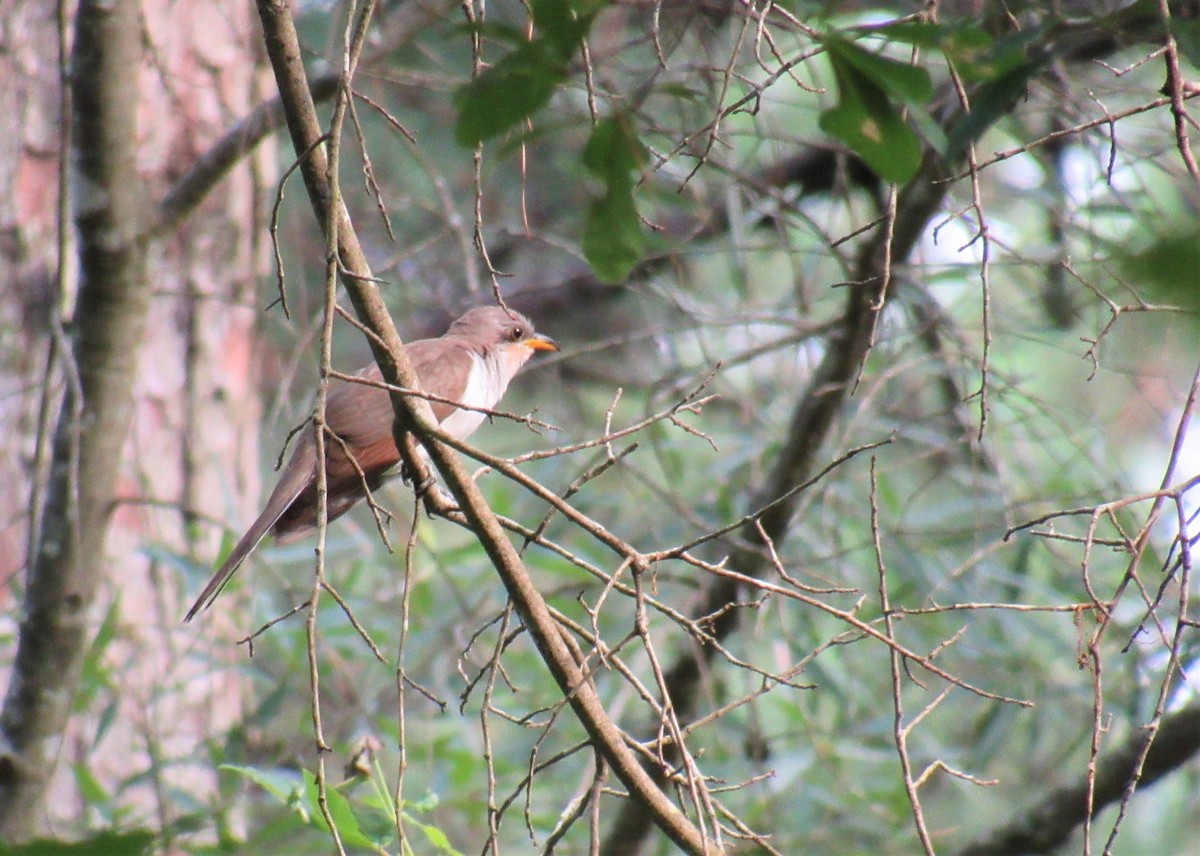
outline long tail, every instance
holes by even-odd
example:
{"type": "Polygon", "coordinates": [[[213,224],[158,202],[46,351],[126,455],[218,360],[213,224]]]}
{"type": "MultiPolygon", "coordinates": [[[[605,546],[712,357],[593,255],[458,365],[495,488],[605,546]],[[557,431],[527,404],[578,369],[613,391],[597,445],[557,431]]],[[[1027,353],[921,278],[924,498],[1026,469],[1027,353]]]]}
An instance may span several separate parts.
{"type": "Polygon", "coordinates": [[[184,618],[185,623],[210,606],[224,586],[244,561],[250,555],[304,488],[311,475],[311,462],[306,458],[304,447],[299,447],[285,468],[263,511],[237,543],[230,555],[206,585],[201,593],[184,618]]]}
{"type": "Polygon", "coordinates": [[[189,622],[200,612],[208,608],[228,581],[244,561],[258,545],[282,512],[275,512],[272,516],[265,510],[262,514],[242,537],[221,567],[209,581],[184,618],[184,623],[189,622]]]}

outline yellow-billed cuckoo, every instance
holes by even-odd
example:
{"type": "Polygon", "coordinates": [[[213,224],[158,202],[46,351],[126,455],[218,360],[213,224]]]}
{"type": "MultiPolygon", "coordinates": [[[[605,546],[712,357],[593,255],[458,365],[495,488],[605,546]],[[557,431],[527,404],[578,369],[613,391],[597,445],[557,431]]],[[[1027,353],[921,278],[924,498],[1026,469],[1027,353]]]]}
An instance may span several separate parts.
{"type": "MultiPolygon", "coordinates": [[[[536,333],[529,319],[519,313],[495,306],[474,308],[453,322],[443,337],[416,341],[406,345],[407,354],[442,430],[460,440],[469,436],[501,398],[509,383],[536,350],[559,350],[554,340],[536,333]],[[463,409],[446,402],[455,402],[476,409],[463,409]]],[[[374,490],[401,459],[392,435],[393,411],[388,391],[382,387],[337,380],[331,381],[324,416],[332,436],[325,441],[325,458],[328,520],[341,516],[365,496],[367,488],[374,490]]],[[[269,532],[280,543],[288,543],[317,529],[317,452],[314,432],[304,431],[263,510],[209,582],[185,617],[186,622],[208,607],[234,572],[269,532]]],[[[356,373],[366,381],[380,383],[383,377],[374,363],[356,373]]]]}

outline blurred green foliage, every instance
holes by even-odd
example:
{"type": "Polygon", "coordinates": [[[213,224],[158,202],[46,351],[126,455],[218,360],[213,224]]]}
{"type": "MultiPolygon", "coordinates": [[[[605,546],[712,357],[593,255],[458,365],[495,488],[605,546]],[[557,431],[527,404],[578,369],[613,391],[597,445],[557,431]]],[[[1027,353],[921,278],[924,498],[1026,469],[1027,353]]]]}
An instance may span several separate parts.
{"type": "MultiPolygon", "coordinates": [[[[489,5],[487,22],[467,29],[442,20],[357,80],[419,139],[411,148],[378,113],[361,110],[367,151],[397,242],[390,242],[360,178],[366,161],[347,145],[344,186],[406,335],[491,294],[474,249],[477,228],[507,295],[534,294],[538,326],[564,343],[564,358],[530,367],[502,405],[560,426],[539,431],[498,418],[477,435],[489,452],[514,455],[589,440],[671,406],[710,375],[707,405],[612,444],[639,448],[571,496],[575,506],[644,552],[683,543],[740,518],[777,463],[798,403],[831,339],[861,242],[841,239],[877,220],[876,199],[837,170],[826,193],[769,184],[765,175],[828,134],[890,183],[912,178],[927,146],[952,158],[974,144],[979,161],[1095,115],[1093,93],[1113,112],[1154,99],[1163,73],[1155,64],[1115,77],[1094,63],[1045,79],[1058,20],[1034,14],[1021,34],[994,37],[978,20],[876,27],[877,8],[790,4],[819,34],[775,23],[775,44],[753,41],[749,19],[649,18],[636,10],[541,2],[489,5]],[[969,109],[944,128],[951,68],[976,89],[969,109]],[[594,276],[605,284],[556,302],[555,287],[594,276]],[[776,54],[798,60],[769,87],[776,54]],[[482,38],[484,66],[472,73],[472,38],[482,38]]],[[[1122,118],[1115,148],[1100,130],[1073,136],[1060,163],[1036,146],[955,184],[941,220],[912,258],[896,260],[894,294],[857,387],[820,454],[820,467],[858,445],[891,441],[838,466],[808,491],[777,558],[810,596],[880,627],[880,562],[900,642],[963,680],[1032,708],[955,690],[926,712],[940,687],[914,668],[898,694],[907,723],[927,712],[908,740],[916,776],[936,761],[975,779],[934,773],[919,793],[938,852],[949,852],[1086,771],[1095,716],[1096,676],[1080,663],[1094,624],[1087,589],[1109,597],[1125,579],[1129,557],[1117,547],[1142,525],[1149,505],[1134,504],[1099,519],[1086,557],[1087,513],[1014,530],[1056,510],[1088,508],[1158,487],[1195,363],[1200,230],[1165,110],[1122,118]],[[1044,285],[1069,265],[1067,327],[1046,313],[1044,285]],[[987,214],[988,266],[983,268],[976,190],[987,214]],[[1067,211],[1057,238],[1049,224],[1058,205],[1067,211]],[[1183,311],[1145,311],[1144,302],[1166,302],[1183,311]],[[1139,306],[1109,326],[1114,306],[1139,306]]],[[[502,852],[542,846],[589,784],[593,761],[580,728],[519,625],[478,542],[448,522],[419,519],[410,569],[406,567],[412,496],[400,486],[380,494],[397,515],[384,551],[368,515],[357,512],[329,530],[328,577],[383,658],[379,660],[333,599],[322,598],[315,624],[329,815],[349,852],[472,853],[495,831],[502,852]],[[362,740],[371,744],[365,773],[339,774],[362,740]]],[[[738,605],[744,624],[698,685],[703,711],[744,700],[687,737],[724,806],[784,853],[919,852],[895,746],[892,678],[887,648],[828,612],[787,597],[751,590],[738,605]]],[[[232,674],[247,692],[239,723],[207,744],[207,758],[152,756],[144,775],[160,783],[184,760],[218,775],[216,790],[201,800],[167,787],[154,810],[129,807],[124,788],[78,761],[75,786],[90,809],[80,828],[155,829],[156,847],[198,853],[328,853],[331,839],[318,796],[304,612],[257,636],[253,656],[195,645],[185,655],[232,674]]],[[[611,552],[504,478],[478,477],[496,512],[537,528],[576,559],[527,545],[527,565],[552,607],[608,644],[657,700],[649,653],[635,640],[636,607],[579,566],[630,576],[611,552]]],[[[1124,600],[1099,648],[1105,747],[1138,732],[1154,709],[1165,663],[1162,639],[1144,631],[1145,603],[1124,600]]],[[[1135,797],[1113,853],[1184,853],[1200,833],[1196,764],[1135,797]]],[[[311,544],[264,549],[220,601],[247,633],[306,600],[312,587],[311,544]]],[[[299,352],[319,313],[321,247],[298,189],[290,187],[282,218],[294,318],[267,317],[263,331],[299,352]]],[[[707,574],[678,560],[651,569],[648,635],[661,664],[689,654],[696,642],[668,612],[689,613],[707,574]]],[[[103,622],[76,702],[103,741],[120,687],[103,654],[124,628],[117,608],[103,622]]],[[[640,739],[656,734],[650,707],[614,666],[599,663],[594,679],[613,716],[640,739]]],[[[527,463],[524,470],[560,495],[605,458],[602,448],[527,463]]],[[[276,441],[302,410],[308,373],[272,390],[276,441]]],[[[1141,573],[1152,589],[1172,548],[1170,527],[1153,530],[1141,573]]],[[[335,26],[315,8],[302,21],[316,63],[335,26]]],[[[17,852],[143,852],[143,832],[112,832],[113,850],[13,850],[17,852]]],[[[555,852],[588,853],[586,813],[555,852]]],[[[209,569],[160,550],[193,589],[209,569]]],[[[365,360],[359,338],[346,328],[337,359],[349,365],[365,360]]],[[[696,550],[716,564],[737,548],[736,534],[696,550]]],[[[608,791],[600,797],[601,831],[621,800],[608,791]]],[[[1144,44],[1106,60],[1121,68],[1148,52],[1144,44]]],[[[1192,635],[1177,654],[1193,670],[1200,645],[1192,635]]],[[[1194,684],[1175,688],[1174,704],[1196,704],[1194,684]]]]}

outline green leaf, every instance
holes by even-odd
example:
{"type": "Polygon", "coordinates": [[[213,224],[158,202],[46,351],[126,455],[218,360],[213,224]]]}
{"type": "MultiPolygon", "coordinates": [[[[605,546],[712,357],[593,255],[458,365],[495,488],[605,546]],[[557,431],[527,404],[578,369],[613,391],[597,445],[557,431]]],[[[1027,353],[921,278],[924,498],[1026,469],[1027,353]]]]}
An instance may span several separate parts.
{"type": "Polygon", "coordinates": [[[532,7],[533,19],[538,32],[556,49],[564,60],[570,59],[585,37],[599,7],[588,11],[576,10],[573,5],[562,0],[534,0],[532,7]]]}
{"type": "MultiPolygon", "coordinates": [[[[363,832],[346,797],[333,787],[327,786],[325,790],[326,804],[339,836],[344,844],[356,847],[376,849],[376,843],[363,832]]],[[[323,828],[328,827],[320,806],[319,793],[315,776],[306,769],[303,773],[305,781],[305,793],[313,821],[323,828]]]]}
{"type": "Polygon", "coordinates": [[[1170,30],[1180,51],[1192,66],[1200,68],[1200,20],[1175,17],[1171,17],[1170,30]]]}
{"type": "Polygon", "coordinates": [[[942,52],[966,83],[981,83],[1011,71],[1024,61],[1028,47],[1044,36],[1044,27],[1032,27],[997,40],[978,26],[969,23],[945,25],[922,21],[903,21],[884,25],[854,28],[851,32],[864,37],[877,37],[942,52]]]}
{"type": "Polygon", "coordinates": [[[963,28],[945,43],[942,49],[964,81],[970,84],[989,82],[1017,69],[1026,63],[1030,45],[1036,42],[1043,34],[1042,28],[1036,27],[1026,31],[1018,32],[999,40],[993,40],[985,34],[973,28],[963,28]]]}
{"type": "Polygon", "coordinates": [[[249,766],[230,764],[221,764],[218,769],[232,772],[254,783],[285,805],[292,805],[302,790],[302,780],[294,771],[279,769],[265,770],[249,766]]]}
{"type": "MultiPolygon", "coordinates": [[[[80,712],[93,709],[99,698],[108,696],[110,706],[117,702],[120,693],[114,691],[120,682],[114,675],[107,649],[120,634],[121,622],[121,602],[118,598],[110,605],[96,634],[88,648],[84,661],[78,691],[73,702],[74,709],[80,712]]],[[[108,724],[102,718],[93,736],[93,747],[99,743],[108,724]]]]}
{"type": "Polygon", "coordinates": [[[866,50],[855,43],[835,35],[828,35],[822,39],[836,67],[839,62],[853,67],[885,93],[911,106],[927,103],[933,96],[933,86],[929,73],[923,68],[894,60],[866,50]]]}
{"type": "Polygon", "coordinates": [[[855,28],[854,32],[869,37],[881,37],[889,41],[896,41],[926,49],[939,51],[954,63],[961,75],[990,66],[994,68],[993,73],[998,73],[1008,68],[996,68],[996,63],[1002,59],[1020,56],[1020,51],[1014,51],[1013,46],[1008,40],[998,41],[982,29],[972,24],[943,25],[925,21],[903,21],[876,27],[855,28]]]}
{"type": "Polygon", "coordinates": [[[1009,113],[1026,92],[1028,81],[1046,62],[1046,58],[1036,58],[1024,62],[1010,71],[980,86],[971,94],[970,111],[953,126],[948,135],[946,153],[948,159],[957,159],[976,140],[1000,118],[1009,113]]]}
{"type": "Polygon", "coordinates": [[[90,807],[103,809],[113,805],[113,796],[88,769],[84,764],[73,764],[72,768],[80,796],[84,797],[84,802],[90,807]]]}
{"type": "Polygon", "coordinates": [[[647,162],[647,154],[626,116],[620,115],[603,120],[596,126],[584,148],[583,161],[586,167],[598,177],[606,181],[615,176],[625,176],[640,169],[647,162]]]}
{"type": "Polygon", "coordinates": [[[438,794],[433,791],[427,791],[422,797],[416,800],[406,800],[406,808],[416,812],[427,813],[436,809],[440,801],[438,794]]]}
{"type": "Polygon", "coordinates": [[[138,830],[126,832],[105,831],[83,840],[70,842],[53,839],[39,839],[15,846],[0,843],[0,856],[98,856],[140,856],[148,852],[156,834],[148,831],[138,830]]]}
{"type": "Polygon", "coordinates": [[[396,839],[397,831],[395,817],[377,806],[371,806],[366,811],[360,810],[357,815],[357,821],[363,834],[373,842],[373,846],[379,849],[385,849],[396,839]]]}
{"type": "Polygon", "coordinates": [[[903,121],[882,90],[856,66],[846,61],[837,52],[830,55],[838,85],[839,102],[821,114],[819,123],[822,130],[839,139],[859,155],[883,179],[897,183],[908,181],[920,166],[921,145],[916,133],[903,121]]]}
{"type": "Polygon", "coordinates": [[[909,110],[907,118],[923,140],[938,153],[944,156],[947,148],[947,136],[944,128],[937,118],[925,110],[909,110]]]}
{"type": "Polygon", "coordinates": [[[632,182],[628,178],[623,182],[611,181],[604,196],[589,203],[582,245],[585,257],[599,278],[604,282],[615,283],[622,281],[643,257],[646,247],[646,240],[634,201],[632,182]]]}
{"type": "Polygon", "coordinates": [[[533,0],[532,14],[537,35],[534,39],[521,43],[495,64],[461,87],[454,97],[459,113],[455,131],[456,139],[469,148],[501,134],[530,116],[548,102],[557,87],[567,79],[567,65],[585,38],[598,10],[607,4],[593,0],[572,3],[561,0],[533,0]]]}
{"type": "Polygon", "coordinates": [[[891,41],[897,41],[925,48],[939,49],[947,37],[948,30],[947,26],[928,21],[906,20],[875,26],[870,25],[851,28],[855,35],[864,37],[879,36],[891,41]]]}
{"type": "Polygon", "coordinates": [[[421,823],[413,819],[406,814],[405,821],[420,828],[428,841],[438,852],[450,856],[463,856],[460,852],[453,847],[448,837],[440,828],[430,825],[421,823]]]}
{"type": "Polygon", "coordinates": [[[549,50],[546,41],[536,40],[523,44],[459,89],[453,98],[460,111],[455,130],[456,139],[467,148],[501,134],[528,117],[547,103],[557,87],[566,77],[566,64],[562,58],[549,50]]]}
{"type": "Polygon", "coordinates": [[[1189,224],[1192,228],[1153,236],[1153,241],[1147,246],[1120,259],[1122,271],[1129,280],[1154,293],[1157,299],[1164,300],[1194,313],[1200,306],[1200,230],[1195,230],[1195,224],[1189,224]]]}
{"type": "Polygon", "coordinates": [[[624,279],[645,254],[646,240],[635,204],[633,176],[647,160],[647,153],[626,116],[619,115],[606,119],[597,125],[585,146],[583,160],[585,166],[605,184],[604,194],[590,203],[587,214],[582,245],[585,257],[599,278],[606,282],[618,282],[624,279]]]}
{"type": "Polygon", "coordinates": [[[439,828],[424,824],[418,824],[431,844],[440,851],[451,853],[458,853],[451,845],[447,836],[439,828]]]}

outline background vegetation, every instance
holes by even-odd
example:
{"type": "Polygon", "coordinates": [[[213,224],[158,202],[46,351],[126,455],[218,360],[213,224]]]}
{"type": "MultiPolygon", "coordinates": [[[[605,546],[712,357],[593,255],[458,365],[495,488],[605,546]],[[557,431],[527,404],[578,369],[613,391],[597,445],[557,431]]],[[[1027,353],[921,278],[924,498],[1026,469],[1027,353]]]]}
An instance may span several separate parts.
{"type": "Polygon", "coordinates": [[[378,852],[1187,853],[1200,833],[1200,709],[1192,559],[1200,453],[1191,424],[1200,374],[1200,174],[1192,149],[1200,21],[1195,3],[871,3],[607,2],[308,4],[295,9],[299,53],[289,54],[287,8],[81,2],[58,13],[21,1],[0,34],[4,113],[0,420],[5,618],[0,627],[8,690],[0,717],[0,836],[8,853],[378,852]],[[366,510],[331,525],[315,576],[312,542],[263,549],[202,621],[179,624],[191,598],[255,512],[286,434],[307,416],[323,366],[350,371],[371,359],[381,297],[405,340],[439,333],[460,310],[501,296],[565,346],[529,368],[479,435],[475,479],[521,557],[501,555],[473,513],[426,516],[399,482],[380,497],[394,513],[387,550],[366,510]],[[537,634],[542,597],[587,681],[570,685],[537,634]],[[620,746],[681,811],[663,813],[620,766],[620,746]],[[331,198],[349,210],[331,243],[331,198]],[[610,724],[627,735],[613,747],[596,734],[610,724]],[[541,597],[514,593],[526,573],[541,597]],[[303,122],[310,92],[321,128],[303,122]]]}

